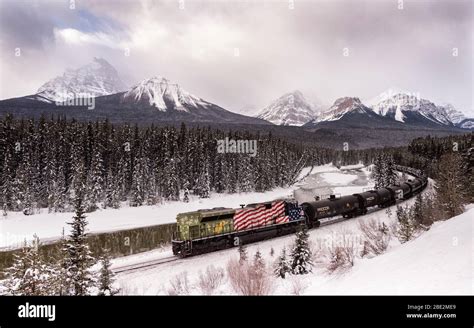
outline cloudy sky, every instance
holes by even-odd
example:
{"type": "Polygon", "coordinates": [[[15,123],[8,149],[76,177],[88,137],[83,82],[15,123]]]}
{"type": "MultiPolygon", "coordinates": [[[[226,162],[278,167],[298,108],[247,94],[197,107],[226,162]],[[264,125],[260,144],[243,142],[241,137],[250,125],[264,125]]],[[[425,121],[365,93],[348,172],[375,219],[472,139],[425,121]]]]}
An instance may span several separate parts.
{"type": "Polygon", "coordinates": [[[309,98],[328,104],[342,96],[357,96],[364,100],[371,98],[391,87],[417,92],[422,97],[438,102],[448,102],[473,116],[473,2],[469,0],[349,0],[339,1],[317,0],[310,1],[294,0],[274,1],[174,0],[148,1],[126,0],[71,0],[53,1],[31,0],[0,0],[0,99],[32,94],[46,81],[60,74],[67,68],[76,68],[91,61],[93,57],[102,57],[114,65],[129,86],[151,76],[163,76],[179,84],[189,92],[234,111],[249,109],[259,110],[286,92],[299,89],[309,98]],[[15,56],[15,48],[21,48],[21,56],[15,56]]]}

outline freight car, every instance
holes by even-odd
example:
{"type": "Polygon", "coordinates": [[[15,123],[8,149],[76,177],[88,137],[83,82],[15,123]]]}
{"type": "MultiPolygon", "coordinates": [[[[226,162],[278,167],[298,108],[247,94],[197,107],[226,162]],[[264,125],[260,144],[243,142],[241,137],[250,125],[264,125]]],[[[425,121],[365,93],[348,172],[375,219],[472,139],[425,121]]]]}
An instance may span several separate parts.
{"type": "Polygon", "coordinates": [[[248,205],[239,209],[223,208],[216,208],[184,213],[177,215],[177,230],[172,242],[173,254],[184,257],[227,248],[275,237],[295,232],[299,226],[304,225],[309,228],[318,227],[321,219],[341,215],[344,219],[366,214],[370,207],[386,207],[394,204],[398,201],[407,199],[422,191],[427,186],[427,177],[419,170],[398,165],[396,169],[416,177],[401,184],[340,197],[331,196],[327,199],[318,200],[299,204],[294,200],[286,199],[248,205]]]}

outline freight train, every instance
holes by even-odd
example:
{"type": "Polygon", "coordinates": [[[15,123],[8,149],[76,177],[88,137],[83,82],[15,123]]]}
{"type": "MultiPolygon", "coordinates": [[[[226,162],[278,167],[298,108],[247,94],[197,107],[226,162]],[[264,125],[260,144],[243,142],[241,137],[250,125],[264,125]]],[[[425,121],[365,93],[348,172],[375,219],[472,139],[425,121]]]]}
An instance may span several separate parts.
{"type": "Polygon", "coordinates": [[[177,219],[177,230],[172,241],[172,249],[174,254],[181,257],[185,257],[237,246],[296,232],[299,226],[304,225],[308,228],[318,227],[322,219],[337,216],[348,218],[366,214],[370,207],[387,207],[395,204],[401,200],[405,200],[421,192],[427,185],[427,178],[422,171],[407,167],[396,166],[397,170],[416,177],[400,184],[340,197],[331,194],[328,198],[300,204],[293,199],[283,199],[260,203],[243,205],[239,209],[225,208],[213,208],[178,214],[177,219]]]}

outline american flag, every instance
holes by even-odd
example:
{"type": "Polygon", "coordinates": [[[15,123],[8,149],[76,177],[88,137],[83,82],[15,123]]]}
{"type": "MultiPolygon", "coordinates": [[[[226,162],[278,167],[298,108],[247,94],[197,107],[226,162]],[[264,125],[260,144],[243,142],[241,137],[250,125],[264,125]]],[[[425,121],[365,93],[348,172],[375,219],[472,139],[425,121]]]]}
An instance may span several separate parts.
{"type": "Polygon", "coordinates": [[[271,203],[271,208],[266,209],[266,204],[260,204],[252,208],[237,209],[234,218],[234,230],[239,231],[254,228],[262,227],[267,225],[278,224],[287,222],[299,219],[301,210],[298,206],[290,207],[287,215],[285,215],[285,201],[276,201],[271,203]]]}
{"type": "Polygon", "coordinates": [[[288,211],[289,221],[293,221],[302,219],[304,216],[304,212],[301,207],[300,207],[296,204],[288,204],[288,211]]]}

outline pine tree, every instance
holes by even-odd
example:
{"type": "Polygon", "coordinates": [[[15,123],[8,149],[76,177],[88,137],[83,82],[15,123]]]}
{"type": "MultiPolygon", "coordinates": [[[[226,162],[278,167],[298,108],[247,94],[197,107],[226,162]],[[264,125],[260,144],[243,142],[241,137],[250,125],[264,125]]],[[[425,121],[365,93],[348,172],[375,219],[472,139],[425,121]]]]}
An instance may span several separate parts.
{"type": "Polygon", "coordinates": [[[403,208],[402,206],[397,206],[396,216],[397,214],[398,223],[396,233],[397,237],[402,244],[410,240],[414,237],[415,230],[415,226],[413,222],[412,215],[407,207],[403,208]]]}
{"type": "Polygon", "coordinates": [[[378,189],[384,187],[383,165],[382,157],[383,156],[379,155],[375,157],[372,170],[372,178],[374,181],[374,189],[378,189]]]}
{"type": "Polygon", "coordinates": [[[86,229],[87,223],[85,215],[84,200],[84,189],[77,185],[77,189],[75,193],[75,215],[72,222],[70,224],[72,228],[67,245],[68,256],[67,263],[67,274],[72,286],[72,294],[77,296],[88,295],[94,283],[93,275],[90,268],[94,265],[95,261],[87,244],[85,228],[86,229]]]}
{"type": "Polygon", "coordinates": [[[103,254],[100,259],[101,267],[99,275],[98,284],[98,290],[99,288],[98,296],[112,296],[117,294],[120,290],[113,288],[114,278],[114,274],[110,267],[111,267],[109,251],[108,249],[105,249],[103,254]]]}
{"type": "Polygon", "coordinates": [[[397,183],[397,174],[395,168],[395,164],[393,158],[393,156],[389,155],[385,155],[383,159],[383,187],[394,185],[397,183]]]}
{"type": "Polygon", "coordinates": [[[53,295],[63,296],[70,295],[73,293],[72,279],[69,276],[68,268],[69,262],[69,256],[68,241],[65,237],[65,233],[63,229],[60,241],[59,241],[56,254],[57,254],[51,267],[49,268],[51,277],[49,282],[51,287],[53,291],[53,295]]]}
{"type": "Polygon", "coordinates": [[[111,171],[110,169],[107,175],[105,193],[104,195],[105,197],[103,205],[104,209],[110,207],[116,209],[120,208],[120,189],[118,184],[111,171]]]}
{"type": "Polygon", "coordinates": [[[424,206],[423,199],[421,193],[416,196],[414,205],[413,206],[413,221],[415,228],[418,228],[423,224],[424,220],[424,215],[423,210],[424,206]]]}
{"type": "Polygon", "coordinates": [[[103,162],[102,157],[100,152],[96,150],[93,155],[91,166],[87,176],[87,184],[86,182],[87,190],[86,194],[87,200],[86,211],[89,212],[95,211],[98,207],[98,203],[103,200],[104,185],[103,170],[103,162]]]}
{"type": "Polygon", "coordinates": [[[263,259],[260,251],[258,249],[254,256],[254,262],[253,264],[255,268],[261,268],[265,266],[265,263],[263,259]]]}
{"type": "Polygon", "coordinates": [[[466,199],[464,189],[464,181],[467,177],[463,176],[462,161],[460,154],[455,153],[449,153],[442,156],[440,160],[439,167],[438,176],[435,187],[436,193],[436,204],[438,204],[439,209],[442,219],[450,218],[458,215],[462,213],[464,209],[464,204],[466,199]]]}
{"type": "Polygon", "coordinates": [[[306,228],[301,228],[296,234],[296,238],[294,246],[291,255],[291,272],[294,274],[306,274],[312,272],[312,268],[313,264],[311,259],[312,255],[309,245],[308,240],[309,236],[306,228]]]}
{"type": "Polygon", "coordinates": [[[291,272],[291,268],[288,262],[288,260],[286,254],[286,248],[282,248],[282,252],[277,261],[275,270],[274,272],[277,277],[285,278],[287,274],[291,272]]]}
{"type": "Polygon", "coordinates": [[[13,266],[7,269],[7,277],[5,285],[9,294],[14,295],[33,296],[48,295],[48,274],[47,267],[39,252],[39,239],[35,234],[32,247],[25,246],[19,255],[15,253],[13,266]]]}
{"type": "Polygon", "coordinates": [[[25,242],[24,246],[19,254],[14,254],[12,266],[6,270],[6,278],[3,284],[6,289],[8,294],[13,295],[28,295],[28,288],[25,282],[25,276],[27,271],[29,267],[29,262],[27,257],[29,252],[30,251],[25,242]]]}
{"type": "Polygon", "coordinates": [[[143,162],[140,158],[135,166],[133,173],[131,192],[130,206],[134,207],[143,205],[145,198],[145,181],[146,177],[143,174],[144,167],[143,162]]]}
{"type": "Polygon", "coordinates": [[[239,262],[242,263],[246,261],[247,261],[247,253],[246,246],[241,243],[240,243],[238,248],[239,258],[239,262]]]}

